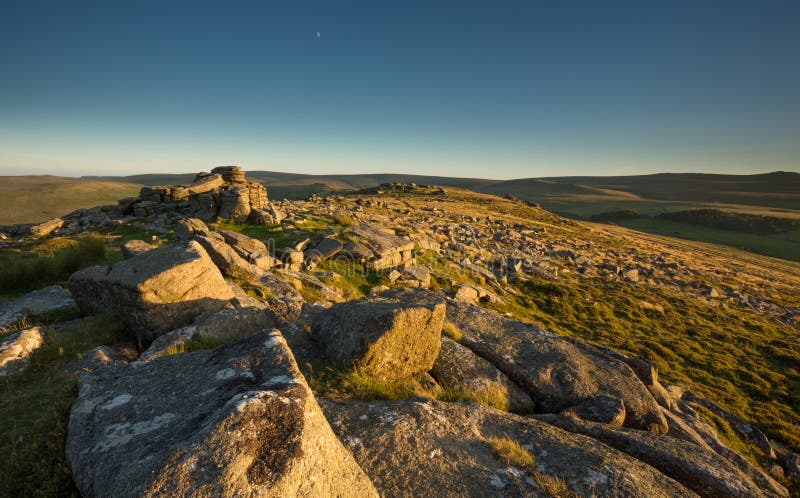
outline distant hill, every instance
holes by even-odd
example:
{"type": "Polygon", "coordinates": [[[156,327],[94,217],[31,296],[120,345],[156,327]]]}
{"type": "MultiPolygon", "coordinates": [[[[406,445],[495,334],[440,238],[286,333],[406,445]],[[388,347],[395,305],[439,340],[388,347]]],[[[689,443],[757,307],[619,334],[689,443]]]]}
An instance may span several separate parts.
{"type": "Polygon", "coordinates": [[[42,176],[0,176],[0,225],[39,222],[68,213],[77,209],[107,204],[116,204],[117,199],[138,194],[141,185],[122,181],[106,181],[44,175],[42,176]]]}

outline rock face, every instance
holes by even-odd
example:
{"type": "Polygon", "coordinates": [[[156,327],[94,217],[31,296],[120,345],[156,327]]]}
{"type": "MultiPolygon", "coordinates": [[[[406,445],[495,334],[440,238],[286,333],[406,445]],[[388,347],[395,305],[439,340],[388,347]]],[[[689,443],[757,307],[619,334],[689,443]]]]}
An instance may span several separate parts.
{"type": "Polygon", "coordinates": [[[70,293],[60,286],[55,285],[31,292],[15,300],[0,303],[0,333],[14,326],[25,317],[33,319],[57,313],[65,313],[75,309],[76,305],[70,293]]]}
{"type": "Polygon", "coordinates": [[[193,241],[186,244],[176,244],[164,246],[136,257],[119,262],[109,267],[103,266],[92,267],[75,273],[69,278],[69,287],[81,310],[87,314],[113,312],[120,316],[129,331],[135,335],[141,344],[147,344],[163,333],[192,322],[196,316],[202,313],[216,311],[228,305],[233,295],[219,271],[201,246],[193,241]]]}
{"type": "Polygon", "coordinates": [[[1,338],[0,339],[0,378],[7,377],[22,372],[27,366],[29,362],[29,356],[35,351],[41,347],[44,342],[44,335],[39,327],[35,327],[1,338]]]}
{"type": "MultiPolygon", "coordinates": [[[[700,446],[676,438],[623,428],[617,428],[561,416],[541,415],[540,418],[568,431],[589,436],[652,466],[703,496],[757,497],[766,495],[762,489],[729,461],[712,451],[708,451],[700,446]]],[[[785,489],[778,491],[777,496],[789,496],[785,489]]]]}
{"type": "Polygon", "coordinates": [[[337,440],[303,378],[286,343],[278,331],[267,331],[216,349],[176,355],[125,367],[106,368],[80,377],[79,394],[70,414],[66,452],[76,485],[84,496],[258,496],[273,497],[296,496],[378,496],[370,481],[342,444],[337,440]]]}
{"type": "Polygon", "coordinates": [[[316,316],[312,323],[314,337],[324,346],[328,358],[341,367],[353,369],[381,380],[394,380],[406,378],[412,375],[430,370],[439,352],[441,341],[441,333],[445,312],[444,302],[423,291],[406,291],[337,304],[316,316]]]}
{"type": "Polygon", "coordinates": [[[251,280],[260,276],[263,272],[262,270],[245,260],[230,246],[225,241],[221,234],[213,232],[206,235],[208,236],[195,235],[193,240],[199,243],[205,250],[223,274],[229,277],[247,280],[251,280]]]}
{"type": "Polygon", "coordinates": [[[583,412],[593,400],[605,404],[604,396],[621,400],[625,409],[625,426],[661,433],[667,432],[667,424],[655,400],[630,367],[595,348],[575,343],[527,324],[507,319],[472,305],[454,302],[448,305],[447,319],[455,324],[463,334],[462,344],[491,362],[529,393],[536,404],[538,412],[555,413],[583,403],[583,412]]]}
{"type": "Polygon", "coordinates": [[[474,393],[479,396],[494,395],[500,395],[502,403],[506,405],[509,411],[517,413],[532,413],[535,407],[534,402],[527,393],[489,362],[475,355],[472,351],[447,337],[441,336],[441,349],[430,373],[439,384],[444,388],[456,391],[474,393]]]}
{"type": "Polygon", "coordinates": [[[562,476],[567,486],[580,496],[620,496],[679,497],[696,496],[692,491],[646,464],[590,438],[573,434],[536,420],[524,418],[475,404],[447,403],[417,398],[398,401],[321,400],[321,405],[336,434],[343,440],[382,496],[458,497],[504,497],[547,496],[523,469],[503,463],[494,456],[486,440],[491,437],[510,438],[535,457],[537,471],[547,475],[562,476]]]}

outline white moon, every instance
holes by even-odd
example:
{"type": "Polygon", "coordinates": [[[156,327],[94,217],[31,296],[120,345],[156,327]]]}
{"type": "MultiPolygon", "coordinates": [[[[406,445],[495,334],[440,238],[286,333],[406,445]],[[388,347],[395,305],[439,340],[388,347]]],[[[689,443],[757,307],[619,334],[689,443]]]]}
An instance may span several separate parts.
{"type": "Polygon", "coordinates": [[[318,31],[315,33],[316,37],[316,38],[320,38],[321,37],[321,33],[318,31]]]}

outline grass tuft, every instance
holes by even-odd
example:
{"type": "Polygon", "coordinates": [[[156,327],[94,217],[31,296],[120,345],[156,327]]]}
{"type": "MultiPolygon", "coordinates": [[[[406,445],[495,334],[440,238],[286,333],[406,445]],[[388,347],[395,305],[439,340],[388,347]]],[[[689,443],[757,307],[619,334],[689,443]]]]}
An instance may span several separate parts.
{"type": "Polygon", "coordinates": [[[579,498],[578,494],[570,490],[563,478],[550,475],[544,474],[536,470],[534,457],[526,449],[522,448],[518,442],[506,437],[499,438],[495,437],[486,438],[487,443],[496,457],[505,463],[520,468],[531,476],[539,487],[545,492],[547,496],[562,498],[579,498]]]}

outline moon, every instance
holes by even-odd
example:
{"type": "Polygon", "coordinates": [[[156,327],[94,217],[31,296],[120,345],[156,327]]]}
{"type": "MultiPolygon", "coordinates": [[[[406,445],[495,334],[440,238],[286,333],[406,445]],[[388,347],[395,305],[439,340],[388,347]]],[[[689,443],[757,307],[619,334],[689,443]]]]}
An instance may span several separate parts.
{"type": "Polygon", "coordinates": [[[315,34],[316,38],[320,38],[321,36],[321,34],[318,30],[315,34]]]}

